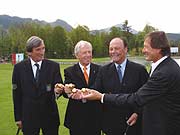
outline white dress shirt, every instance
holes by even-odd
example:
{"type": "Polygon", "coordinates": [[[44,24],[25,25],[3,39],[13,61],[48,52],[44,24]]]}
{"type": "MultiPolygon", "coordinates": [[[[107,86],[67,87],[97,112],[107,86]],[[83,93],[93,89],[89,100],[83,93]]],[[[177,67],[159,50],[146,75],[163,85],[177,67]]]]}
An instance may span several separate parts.
{"type": "Polygon", "coordinates": [[[36,63],[39,64],[39,69],[41,69],[41,67],[42,61],[36,62],[34,61],[30,58],[32,68],[34,77],[35,77],[37,68],[36,64],[35,66],[36,63]]]}

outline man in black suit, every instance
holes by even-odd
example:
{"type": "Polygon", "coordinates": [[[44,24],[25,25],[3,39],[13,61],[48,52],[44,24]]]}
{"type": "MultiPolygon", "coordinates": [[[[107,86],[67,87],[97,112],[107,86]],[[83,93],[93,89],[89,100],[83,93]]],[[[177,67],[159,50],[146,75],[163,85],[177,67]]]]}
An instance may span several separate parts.
{"type": "MultiPolygon", "coordinates": [[[[114,94],[123,93],[132,93],[137,91],[146,81],[148,77],[148,74],[144,66],[141,65],[128,60],[126,56],[127,54],[128,49],[126,41],[122,37],[122,39],[118,37],[117,38],[113,38],[110,42],[109,49],[109,55],[112,61],[112,62],[102,67],[99,72],[95,84],[95,88],[99,90],[103,93],[110,93],[114,94]],[[118,73],[119,69],[120,70],[121,76],[119,79],[118,73]],[[122,68],[118,69],[118,68],[119,65],[122,68]]],[[[141,126],[142,126],[140,113],[138,109],[126,106],[119,108],[115,106],[104,104],[103,107],[103,115],[102,124],[103,132],[107,135],[121,135],[125,132],[127,125],[128,118],[131,123],[132,121],[133,126],[128,129],[127,135],[141,135],[141,126]]]]}
{"type": "MultiPolygon", "coordinates": [[[[71,135],[100,135],[101,130],[100,127],[100,115],[101,107],[99,102],[95,101],[86,101],[82,100],[76,101],[78,100],[69,99],[65,116],[65,121],[64,123],[65,127],[69,128],[70,134],[71,135]]],[[[72,83],[76,85],[74,86],[79,89],[86,88],[93,88],[96,77],[99,70],[99,65],[98,65],[91,63],[92,57],[92,46],[89,42],[85,41],[79,41],[76,45],[74,49],[74,53],[76,57],[79,61],[78,63],[64,70],[65,81],[63,82],[66,84],[72,83]],[[86,71],[88,79],[84,74],[86,71]]]]}
{"type": "Polygon", "coordinates": [[[14,67],[12,79],[13,88],[13,92],[14,114],[16,123],[18,127],[22,129],[24,135],[38,135],[41,128],[44,135],[58,135],[58,130],[60,122],[59,121],[59,115],[57,105],[55,100],[54,87],[55,83],[62,83],[62,80],[60,72],[59,64],[49,60],[44,59],[45,47],[44,43],[42,39],[36,36],[32,36],[27,40],[26,50],[29,58],[15,65],[14,67]]]}
{"type": "Polygon", "coordinates": [[[152,67],[149,79],[137,92],[130,94],[102,94],[96,91],[92,90],[89,91],[89,95],[85,96],[82,96],[82,98],[92,100],[101,100],[102,103],[114,105],[121,106],[127,105],[135,107],[143,107],[143,135],[179,135],[180,133],[180,74],[180,68],[176,62],[170,57],[170,47],[165,33],[161,31],[156,31],[158,32],[153,32],[148,34],[145,39],[144,45],[143,52],[147,61],[152,61],[152,67]]]}

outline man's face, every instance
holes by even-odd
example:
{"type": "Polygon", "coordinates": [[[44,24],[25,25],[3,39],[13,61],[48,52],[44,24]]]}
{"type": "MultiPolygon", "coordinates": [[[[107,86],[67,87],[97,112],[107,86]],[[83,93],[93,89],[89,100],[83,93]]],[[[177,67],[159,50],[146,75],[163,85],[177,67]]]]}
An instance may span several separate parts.
{"type": "Polygon", "coordinates": [[[150,39],[148,38],[146,38],[144,42],[144,47],[142,51],[145,56],[145,58],[147,61],[151,61],[156,62],[159,58],[161,49],[152,48],[151,45],[150,39]]]}
{"type": "Polygon", "coordinates": [[[92,59],[92,50],[90,46],[86,45],[85,45],[81,47],[80,50],[77,55],[76,58],[80,60],[78,61],[84,66],[88,65],[91,61],[92,59]]]}
{"type": "Polygon", "coordinates": [[[127,47],[124,47],[123,41],[119,39],[115,39],[114,41],[114,39],[110,42],[109,49],[109,55],[113,62],[115,62],[119,64],[120,64],[125,60],[127,52],[127,47]]]}
{"type": "Polygon", "coordinates": [[[42,60],[43,58],[44,60],[45,46],[46,45],[42,44],[41,45],[32,49],[32,52],[28,52],[29,56],[31,57],[33,61],[38,62],[42,60]]]}

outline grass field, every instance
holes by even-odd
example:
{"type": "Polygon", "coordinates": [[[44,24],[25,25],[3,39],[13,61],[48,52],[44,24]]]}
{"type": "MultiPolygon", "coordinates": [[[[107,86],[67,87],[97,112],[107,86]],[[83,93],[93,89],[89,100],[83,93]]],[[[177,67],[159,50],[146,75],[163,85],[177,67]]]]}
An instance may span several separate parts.
{"type": "MultiPolygon", "coordinates": [[[[11,81],[13,66],[10,64],[0,64],[0,135],[15,135],[17,128],[14,121],[13,109],[12,96],[12,90],[11,81]]],[[[63,125],[67,102],[68,100],[62,97],[57,100],[60,116],[61,122],[60,129],[59,131],[60,135],[68,135],[68,129],[66,129],[63,125]]],[[[96,59],[93,59],[93,62],[97,62],[97,63],[105,61],[109,61],[109,58],[100,58],[96,59]]],[[[69,63],[78,61],[73,59],[67,60],[61,60],[57,59],[53,61],[62,62],[66,62],[69,63]]],[[[65,68],[71,65],[66,64],[64,65],[60,65],[62,78],[64,75],[64,68],[65,68]]],[[[23,133],[19,134],[22,135],[22,134],[23,133]]],[[[148,69],[149,71],[149,66],[148,69]]]]}
{"type": "MultiPolygon", "coordinates": [[[[0,64],[0,135],[15,135],[17,128],[14,121],[13,109],[12,94],[11,79],[13,67],[11,64],[0,64]]],[[[68,130],[63,126],[64,118],[65,110],[66,112],[67,99],[66,99],[62,97],[57,100],[60,115],[61,121],[61,123],[59,133],[62,135],[68,135],[68,130]]],[[[63,69],[71,65],[61,65],[61,71],[63,77],[63,69]]],[[[22,135],[22,133],[19,134],[22,135]]]]}

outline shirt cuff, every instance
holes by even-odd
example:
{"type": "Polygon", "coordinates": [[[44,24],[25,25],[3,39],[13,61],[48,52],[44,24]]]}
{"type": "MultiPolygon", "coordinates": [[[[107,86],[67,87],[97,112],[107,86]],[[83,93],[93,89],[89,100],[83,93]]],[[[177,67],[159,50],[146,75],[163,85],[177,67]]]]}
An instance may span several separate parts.
{"type": "Polygon", "coordinates": [[[104,95],[106,94],[102,94],[101,101],[101,103],[104,103],[104,95]]]}

